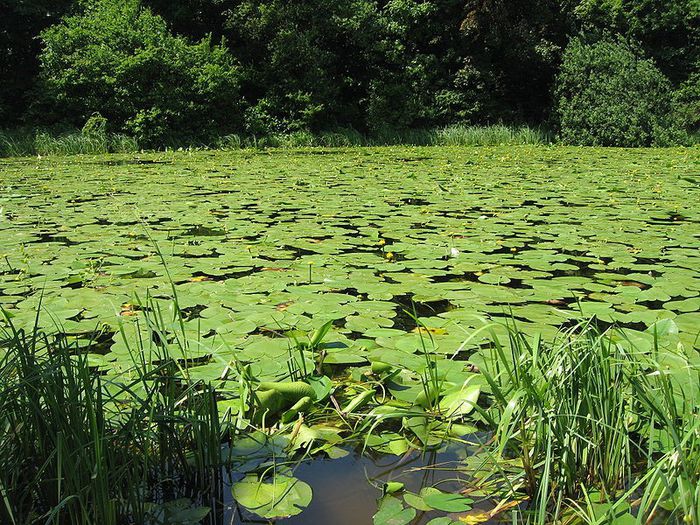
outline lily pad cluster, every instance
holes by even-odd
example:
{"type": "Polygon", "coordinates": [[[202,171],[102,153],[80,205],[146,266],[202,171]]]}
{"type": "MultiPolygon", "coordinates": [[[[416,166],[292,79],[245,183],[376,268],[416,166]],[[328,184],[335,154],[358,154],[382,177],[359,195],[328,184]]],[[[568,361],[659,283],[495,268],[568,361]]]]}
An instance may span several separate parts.
{"type": "MultiPolygon", "coordinates": [[[[39,303],[50,314],[42,322],[81,337],[103,329],[115,335],[119,324],[140,317],[134,296],[149,290],[155,298],[172,299],[171,281],[176,284],[181,307],[189,312],[187,331],[209,337],[217,335],[244,352],[275,354],[274,334],[291,329],[310,330],[333,320],[333,336],[348,348],[328,358],[342,363],[364,362],[371,351],[417,349],[416,325],[404,313],[413,309],[431,330],[435,351],[450,354],[464,342],[464,329],[479,326],[483,318],[516,318],[524,330],[543,330],[550,335],[573,318],[595,316],[601,321],[643,330],[661,319],[674,318],[686,344],[694,344],[700,320],[700,222],[697,149],[646,151],[511,147],[468,149],[409,148],[139,155],[3,161],[0,200],[0,301],[19,324],[32,322],[39,303]]],[[[105,366],[121,361],[118,345],[103,356],[105,366]]]]}
{"type": "MultiPolygon", "coordinates": [[[[594,317],[603,327],[614,324],[635,344],[652,348],[655,328],[673,319],[674,340],[688,348],[700,348],[700,183],[698,150],[613,150],[513,147],[505,148],[405,148],[217,153],[204,152],[0,161],[0,305],[16,328],[32,327],[39,317],[40,328],[89,344],[91,366],[110,378],[128,374],[138,362],[157,362],[165,352],[182,364],[187,380],[209,382],[220,392],[219,412],[233,428],[282,426],[290,431],[279,436],[251,435],[233,445],[229,458],[246,458],[234,468],[244,476],[233,484],[234,499],[251,512],[268,519],[299,514],[312,498],[310,487],[287,470],[268,464],[270,456],[290,457],[302,450],[338,458],[347,452],[341,445],[343,429],[320,416],[304,420],[309,411],[334,409],[355,427],[365,449],[397,456],[477,431],[469,420],[485,385],[476,365],[487,367],[480,350],[500,329],[487,321],[516,322],[520,330],[549,338],[577,319],[594,317]]],[[[375,523],[404,523],[427,509],[459,514],[470,510],[471,499],[431,488],[418,494],[386,492],[380,503],[375,523]]]]}

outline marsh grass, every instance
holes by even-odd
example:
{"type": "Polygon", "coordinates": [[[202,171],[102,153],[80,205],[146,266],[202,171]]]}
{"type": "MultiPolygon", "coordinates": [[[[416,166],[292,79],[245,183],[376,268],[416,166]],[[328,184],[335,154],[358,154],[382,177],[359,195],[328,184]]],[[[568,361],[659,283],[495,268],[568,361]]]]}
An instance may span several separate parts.
{"type": "Polygon", "coordinates": [[[655,372],[630,378],[635,396],[648,417],[643,433],[649,438],[649,480],[646,484],[640,503],[641,514],[652,516],[662,513],[694,525],[700,524],[700,391],[696,388],[700,380],[700,367],[688,361],[682,368],[671,370],[664,363],[655,362],[655,372]]]}
{"type": "Polygon", "coordinates": [[[42,156],[57,155],[94,154],[119,153],[130,153],[139,151],[138,145],[135,140],[125,135],[100,133],[96,134],[70,133],[56,136],[43,132],[36,135],[33,146],[35,153],[42,156]]]}
{"type": "MultiPolygon", "coordinates": [[[[205,503],[222,501],[222,451],[241,426],[218,411],[218,394],[210,384],[191,380],[189,364],[195,342],[188,338],[174,285],[169,308],[147,295],[140,308],[148,336],[127,349],[135,366],[128,373],[110,374],[90,364],[91,340],[80,344],[65,336],[15,329],[8,315],[0,332],[0,522],[13,524],[62,523],[90,524],[161,523],[169,504],[185,498],[196,506],[195,515],[206,516],[205,503]]],[[[661,344],[664,334],[653,333],[653,343],[644,349],[612,330],[602,332],[592,320],[566,329],[553,341],[527,336],[511,325],[503,342],[493,332],[491,347],[480,349],[477,360],[487,395],[474,410],[492,439],[481,447],[488,462],[496,467],[487,475],[505,487],[506,499],[530,501],[524,510],[513,512],[513,523],[625,524],[670,523],[700,525],[700,368],[697,357],[661,344]]],[[[427,403],[410,407],[375,406],[369,411],[359,410],[384,390],[379,379],[361,389],[339,416],[345,422],[352,421],[346,441],[364,442],[381,427],[430,433],[442,419],[438,404],[443,386],[437,356],[430,351],[431,334],[413,312],[425,361],[419,381],[427,403]]],[[[304,338],[290,336],[289,354],[290,378],[302,380],[323,368],[323,341],[331,328],[328,323],[304,338]]],[[[254,379],[245,365],[234,361],[244,405],[254,397],[254,379]]],[[[310,418],[325,422],[330,411],[321,409],[310,418]]],[[[289,431],[282,424],[268,430],[289,431]]]]}
{"type": "Polygon", "coordinates": [[[35,329],[29,332],[15,329],[7,317],[6,327],[0,334],[0,522],[9,524],[62,523],[88,524],[151,523],[168,502],[182,497],[195,498],[220,492],[220,447],[222,436],[214,392],[209,386],[183,381],[178,364],[163,351],[154,365],[134,368],[130,373],[117,377],[100,373],[90,363],[88,353],[91,343],[81,347],[62,336],[49,336],[35,329]]]}
{"type": "Polygon", "coordinates": [[[27,133],[19,132],[9,132],[0,130],[0,157],[18,157],[34,155],[34,140],[33,136],[27,133]]]}
{"type": "Polygon", "coordinates": [[[563,335],[561,343],[548,348],[539,337],[529,341],[516,331],[511,332],[508,354],[504,346],[494,345],[493,370],[484,373],[496,401],[498,419],[497,434],[501,453],[508,453],[510,447],[517,447],[517,454],[523,458],[529,493],[534,493],[547,486],[546,480],[556,472],[557,499],[561,497],[574,498],[578,496],[581,484],[594,484],[609,492],[615,491],[630,468],[632,447],[625,416],[626,402],[622,385],[624,381],[624,366],[630,364],[628,357],[609,341],[585,325],[577,327],[582,333],[570,331],[563,335]],[[551,457],[550,470],[542,477],[532,459],[551,457]]]}
{"type": "Polygon", "coordinates": [[[36,132],[22,130],[11,132],[0,130],[0,157],[45,156],[55,156],[84,154],[133,153],[139,151],[139,146],[136,140],[126,135],[109,133],[102,129],[84,129],[79,131],[55,132],[45,130],[36,132]]]}
{"type": "MultiPolygon", "coordinates": [[[[383,130],[369,136],[351,128],[342,128],[315,134],[303,131],[259,137],[233,134],[223,136],[208,145],[163,145],[163,149],[185,149],[189,150],[210,149],[224,150],[277,148],[290,149],[316,147],[340,148],[353,147],[411,145],[418,146],[487,146],[510,145],[544,145],[553,143],[552,134],[543,129],[524,126],[514,127],[499,124],[487,126],[454,125],[430,130],[383,130]]],[[[102,129],[84,129],[80,131],[60,132],[0,131],[0,157],[7,157],[120,153],[138,152],[140,147],[136,140],[126,135],[109,133],[102,129]]]]}
{"type": "Polygon", "coordinates": [[[508,145],[537,145],[550,144],[554,142],[553,136],[543,128],[534,128],[526,126],[512,127],[503,125],[477,126],[454,125],[437,130],[433,141],[430,145],[445,146],[485,146],[508,145]]]}
{"type": "Polygon", "coordinates": [[[530,507],[522,521],[534,524],[585,522],[600,525],[612,523],[645,523],[663,511],[667,523],[700,524],[698,505],[700,501],[700,450],[698,402],[699,368],[692,358],[680,351],[659,351],[659,339],[654,335],[654,352],[643,351],[613,331],[601,332],[592,321],[573,326],[553,342],[544,342],[538,337],[528,338],[514,328],[509,329],[508,341],[501,344],[495,335],[491,349],[483,353],[482,372],[494,400],[487,410],[479,409],[483,418],[494,431],[493,457],[518,459],[522,464],[521,488],[530,498],[530,507]],[[643,494],[634,511],[630,506],[633,496],[643,494]]]}
{"type": "MultiPolygon", "coordinates": [[[[544,129],[525,126],[514,127],[499,124],[484,126],[453,125],[435,129],[398,130],[384,129],[370,135],[364,135],[351,128],[343,128],[330,132],[325,132],[315,135],[308,132],[298,132],[286,135],[273,136],[254,142],[254,147],[277,147],[284,148],[317,147],[389,146],[402,145],[427,146],[487,146],[510,145],[544,145],[553,143],[553,136],[544,129]]],[[[238,139],[234,144],[245,145],[251,143],[238,139]]]]}

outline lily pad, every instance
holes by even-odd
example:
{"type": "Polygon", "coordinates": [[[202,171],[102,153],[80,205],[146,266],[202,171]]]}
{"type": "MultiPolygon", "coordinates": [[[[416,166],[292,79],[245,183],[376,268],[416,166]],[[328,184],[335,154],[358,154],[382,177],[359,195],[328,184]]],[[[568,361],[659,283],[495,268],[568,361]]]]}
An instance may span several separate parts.
{"type": "Polygon", "coordinates": [[[293,516],[302,512],[310,504],[312,497],[312,490],[308,484],[295,478],[283,475],[277,475],[267,481],[260,481],[256,475],[248,475],[241,481],[233,484],[232,489],[233,497],[237,502],[248,510],[266,519],[273,519],[293,516]]]}
{"type": "Polygon", "coordinates": [[[473,500],[460,494],[455,494],[443,492],[435,488],[429,487],[421,491],[421,496],[426,505],[436,510],[453,513],[466,512],[472,508],[473,500]]]}
{"type": "Polygon", "coordinates": [[[416,515],[416,510],[413,508],[404,508],[401,501],[396,496],[386,495],[380,500],[377,513],[373,517],[373,521],[374,525],[406,525],[412,521],[416,515]]]}

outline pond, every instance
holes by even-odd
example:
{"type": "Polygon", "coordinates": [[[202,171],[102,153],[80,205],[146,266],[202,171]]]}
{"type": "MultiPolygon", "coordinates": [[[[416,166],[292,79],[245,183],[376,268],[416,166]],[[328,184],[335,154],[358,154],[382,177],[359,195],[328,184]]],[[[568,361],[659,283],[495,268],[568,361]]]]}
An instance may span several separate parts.
{"type": "MultiPolygon", "coordinates": [[[[481,487],[467,481],[493,454],[464,444],[464,437],[495,430],[512,411],[508,401],[521,395],[505,377],[520,366],[518,377],[560,393],[530,406],[562,403],[562,419],[581,407],[563,375],[589,381],[606,370],[627,385],[606,401],[625,411],[658,385],[641,383],[662,368],[683,407],[688,436],[695,416],[700,342],[700,152],[696,149],[658,150],[600,150],[580,148],[398,148],[174,153],[0,161],[0,305],[15,329],[31,329],[37,321],[74,355],[87,352],[85,365],[104,387],[106,417],[117,426],[125,411],[139,406],[140,390],[160,395],[168,384],[168,407],[189,433],[203,417],[194,400],[211,399],[205,409],[215,423],[208,452],[224,441],[227,466],[216,502],[186,500],[184,513],[190,504],[212,506],[209,523],[260,523],[286,516],[284,523],[448,524],[499,520],[536,487],[526,465],[498,450],[499,482],[479,471],[481,487]],[[511,341],[521,359],[494,351],[495,340],[510,342],[514,325],[524,338],[511,341]],[[611,348],[594,343],[601,331],[613,325],[611,348]],[[569,340],[546,346],[567,328],[569,340]],[[505,492],[519,496],[498,501],[489,498],[505,492]],[[361,440],[366,453],[346,447],[361,440]],[[518,489],[502,490],[517,478],[518,489]],[[565,370],[555,382],[551,370],[565,370]]],[[[603,408],[597,417],[572,418],[572,439],[583,439],[590,423],[611,412],[603,408]]],[[[522,411],[523,421],[558,422],[522,411]]],[[[599,384],[588,393],[592,404],[601,399],[599,384]]],[[[638,438],[638,431],[626,427],[619,432],[638,438]]]]}
{"type": "MultiPolygon", "coordinates": [[[[674,318],[687,344],[693,344],[700,318],[700,218],[697,150],[602,150],[575,148],[390,148],[343,150],[168,154],[3,161],[0,200],[0,301],[18,323],[32,323],[38,302],[54,317],[45,316],[44,324],[84,338],[100,330],[105,354],[94,356],[95,364],[110,369],[126,358],[117,325],[138,319],[135,294],[169,300],[174,281],[189,336],[208,339],[201,355],[215,351],[221,339],[256,358],[264,345],[273,356],[281,350],[275,335],[290,329],[308,330],[333,320],[332,339],[350,348],[330,357],[328,362],[357,363],[372,349],[401,349],[416,345],[415,322],[406,312],[414,312],[431,331],[435,352],[452,354],[484,319],[515,318],[522,330],[552,335],[574,318],[596,316],[598,320],[642,331],[659,319],[674,318]]],[[[275,375],[274,363],[261,363],[271,376],[275,375]]]]}
{"type": "MultiPolygon", "coordinates": [[[[373,515],[377,513],[377,500],[381,498],[383,484],[390,481],[404,483],[405,489],[398,496],[407,492],[417,494],[423,489],[436,486],[445,491],[459,491],[465,486],[459,472],[467,447],[453,445],[439,451],[413,451],[401,456],[369,454],[362,454],[355,450],[345,457],[337,459],[319,458],[302,462],[293,472],[296,478],[309,484],[313,491],[313,498],[309,506],[300,515],[278,521],[287,525],[300,525],[309,523],[343,525],[372,524],[373,515]]],[[[224,504],[224,523],[242,524],[259,522],[259,518],[236,506],[231,497],[224,504]]],[[[421,525],[445,514],[438,511],[417,511],[415,518],[410,522],[414,525],[421,525]]],[[[229,497],[231,492],[225,490],[224,494],[229,497]]]]}

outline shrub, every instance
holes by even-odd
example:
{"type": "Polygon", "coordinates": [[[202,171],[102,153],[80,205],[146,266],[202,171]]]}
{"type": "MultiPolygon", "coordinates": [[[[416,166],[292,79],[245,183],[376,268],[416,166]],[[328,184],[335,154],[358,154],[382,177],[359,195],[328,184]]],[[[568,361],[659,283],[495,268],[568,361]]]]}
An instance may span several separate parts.
{"type": "Polygon", "coordinates": [[[89,4],[82,14],[68,17],[42,33],[40,108],[46,110],[53,119],[77,126],[83,123],[97,110],[118,130],[133,134],[141,145],[150,146],[203,140],[235,130],[240,127],[242,110],[239,94],[240,69],[223,45],[214,46],[208,38],[194,45],[170,33],[164,21],[134,0],[115,2],[102,0],[89,4]]]}
{"type": "Polygon", "coordinates": [[[675,121],[670,83],[651,61],[640,57],[630,46],[622,42],[605,40],[592,44],[586,44],[576,38],[567,47],[555,89],[555,111],[562,140],[570,144],[605,146],[633,146],[668,145],[682,140],[682,135],[675,121]]]}
{"type": "Polygon", "coordinates": [[[700,72],[697,72],[690,76],[688,80],[682,84],[675,94],[676,107],[680,121],[684,128],[696,138],[700,133],[700,72]]]}

